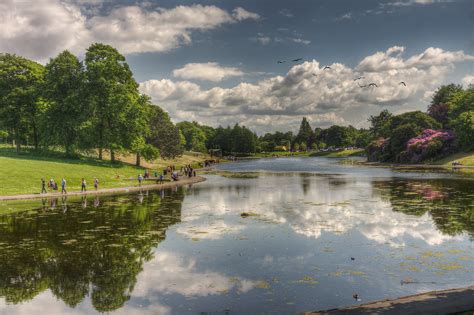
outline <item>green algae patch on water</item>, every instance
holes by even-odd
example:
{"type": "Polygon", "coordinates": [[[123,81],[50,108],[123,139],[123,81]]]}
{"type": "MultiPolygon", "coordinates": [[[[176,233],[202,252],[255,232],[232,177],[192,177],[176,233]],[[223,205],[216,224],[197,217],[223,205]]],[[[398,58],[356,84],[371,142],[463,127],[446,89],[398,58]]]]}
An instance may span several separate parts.
{"type": "Polygon", "coordinates": [[[255,286],[256,288],[263,289],[270,289],[270,284],[265,280],[260,280],[260,282],[259,280],[255,286]]]}
{"type": "Polygon", "coordinates": [[[310,276],[306,276],[294,282],[300,284],[304,284],[315,285],[319,283],[316,279],[310,276]]]}

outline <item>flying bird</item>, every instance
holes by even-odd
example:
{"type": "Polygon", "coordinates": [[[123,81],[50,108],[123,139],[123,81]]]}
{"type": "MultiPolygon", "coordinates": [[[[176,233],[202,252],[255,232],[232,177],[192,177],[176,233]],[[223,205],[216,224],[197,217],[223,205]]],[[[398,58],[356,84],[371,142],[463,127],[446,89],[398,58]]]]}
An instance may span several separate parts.
{"type": "Polygon", "coordinates": [[[355,81],[362,80],[360,79],[365,79],[364,75],[363,77],[362,75],[361,77],[359,77],[353,80],[355,81]]]}
{"type": "Polygon", "coordinates": [[[329,66],[325,66],[323,69],[323,70],[330,69],[332,68],[329,66]]]}
{"type": "Polygon", "coordinates": [[[281,60],[277,61],[277,63],[282,64],[280,63],[285,63],[287,61],[279,61],[281,60]]]}
{"type": "Polygon", "coordinates": [[[312,73],[312,75],[316,77],[317,75],[318,74],[312,73]]]}
{"type": "Polygon", "coordinates": [[[357,82],[360,88],[361,87],[362,88],[367,87],[367,85],[361,85],[359,84],[361,83],[357,82]]]}
{"type": "Polygon", "coordinates": [[[367,86],[371,87],[370,86],[378,87],[379,86],[375,83],[371,83],[367,86]]]}
{"type": "Polygon", "coordinates": [[[298,62],[302,60],[302,58],[299,58],[291,60],[294,62],[298,62]]]}
{"type": "Polygon", "coordinates": [[[401,81],[399,84],[399,85],[402,84],[406,87],[407,86],[405,82],[401,81]]]}

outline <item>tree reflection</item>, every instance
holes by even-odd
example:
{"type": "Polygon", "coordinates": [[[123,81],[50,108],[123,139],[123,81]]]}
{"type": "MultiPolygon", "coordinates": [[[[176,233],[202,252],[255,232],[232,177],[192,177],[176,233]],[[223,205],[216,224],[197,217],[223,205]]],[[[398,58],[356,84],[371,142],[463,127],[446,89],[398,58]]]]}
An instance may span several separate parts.
{"type": "Polygon", "coordinates": [[[429,213],[439,231],[445,234],[453,236],[466,233],[474,240],[474,181],[468,180],[431,179],[433,180],[416,181],[412,180],[408,181],[385,181],[375,182],[374,186],[380,189],[382,196],[389,200],[394,211],[402,212],[406,214],[419,216],[429,213]]]}
{"type": "Polygon", "coordinates": [[[0,296],[4,296],[8,303],[18,303],[32,299],[41,292],[49,288],[54,295],[73,308],[89,294],[96,310],[102,312],[118,309],[128,300],[144,263],[153,257],[153,248],[164,239],[166,230],[169,226],[180,222],[184,192],[180,188],[176,193],[160,192],[148,194],[109,197],[99,201],[97,196],[88,201],[83,198],[75,201],[63,200],[40,201],[37,210],[8,215],[0,216],[0,296]]]}

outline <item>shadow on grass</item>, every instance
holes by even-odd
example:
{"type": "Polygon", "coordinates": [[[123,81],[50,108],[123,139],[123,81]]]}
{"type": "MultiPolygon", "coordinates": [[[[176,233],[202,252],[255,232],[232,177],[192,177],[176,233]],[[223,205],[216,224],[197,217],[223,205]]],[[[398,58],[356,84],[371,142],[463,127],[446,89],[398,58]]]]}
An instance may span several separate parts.
{"type": "Polygon", "coordinates": [[[17,159],[31,160],[53,162],[57,162],[69,164],[83,165],[104,167],[108,168],[119,169],[125,167],[129,167],[138,169],[142,169],[136,166],[118,161],[113,163],[109,161],[101,160],[83,156],[79,155],[73,156],[75,157],[67,156],[65,153],[51,150],[37,150],[30,148],[23,148],[18,154],[14,148],[5,146],[0,146],[0,157],[5,157],[17,159]]]}

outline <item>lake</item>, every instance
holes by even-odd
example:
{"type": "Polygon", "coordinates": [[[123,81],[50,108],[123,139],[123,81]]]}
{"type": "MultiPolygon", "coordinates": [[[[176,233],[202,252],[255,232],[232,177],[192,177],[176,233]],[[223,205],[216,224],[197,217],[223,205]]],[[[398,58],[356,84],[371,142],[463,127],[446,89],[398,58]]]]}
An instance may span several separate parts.
{"type": "Polygon", "coordinates": [[[208,181],[189,187],[112,196],[97,196],[4,202],[0,206],[0,314],[34,313],[44,309],[50,314],[87,314],[97,312],[125,314],[287,314],[346,306],[433,290],[468,286],[474,283],[474,178],[450,172],[406,171],[360,166],[352,160],[317,158],[289,158],[252,160],[218,165],[218,170],[206,176],[208,181]],[[361,300],[352,298],[356,292],[361,300]]]}

